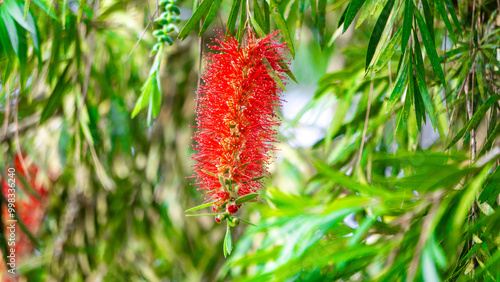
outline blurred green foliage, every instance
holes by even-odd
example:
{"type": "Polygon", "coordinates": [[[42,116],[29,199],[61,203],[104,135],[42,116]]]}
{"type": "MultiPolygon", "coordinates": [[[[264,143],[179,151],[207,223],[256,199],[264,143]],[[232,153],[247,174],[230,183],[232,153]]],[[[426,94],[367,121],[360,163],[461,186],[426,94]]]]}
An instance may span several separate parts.
{"type": "Polygon", "coordinates": [[[41,229],[31,236],[35,251],[19,260],[18,274],[32,281],[58,280],[152,281],[167,280],[180,281],[249,280],[253,281],[350,280],[500,281],[500,182],[499,157],[500,19],[498,1],[327,0],[233,1],[210,0],[176,3],[180,8],[179,34],[169,30],[173,44],[157,31],[167,24],[157,20],[163,13],[161,1],[86,1],[6,0],[0,2],[0,107],[1,173],[13,164],[14,156],[23,151],[39,166],[50,192],[41,229]],[[279,149],[266,190],[260,193],[264,203],[246,205],[246,215],[257,227],[239,226],[233,230],[233,252],[227,260],[222,256],[224,229],[208,217],[185,217],[184,211],[203,202],[191,178],[191,141],[200,50],[214,34],[213,27],[224,28],[241,37],[246,24],[263,34],[279,28],[294,58],[292,70],[300,86],[290,80],[287,88],[311,100],[295,118],[283,120],[279,149]],[[323,112],[326,106],[333,115],[320,141],[310,147],[298,147],[286,133],[305,126],[306,115],[323,112]],[[195,36],[200,27],[203,42],[195,36]],[[158,51],[150,58],[151,49],[158,51]]]}

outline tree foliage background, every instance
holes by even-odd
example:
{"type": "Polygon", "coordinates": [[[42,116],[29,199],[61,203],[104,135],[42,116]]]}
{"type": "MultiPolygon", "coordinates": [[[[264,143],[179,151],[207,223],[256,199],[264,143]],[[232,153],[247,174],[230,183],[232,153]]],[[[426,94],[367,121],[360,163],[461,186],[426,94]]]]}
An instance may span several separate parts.
{"type": "MultiPolygon", "coordinates": [[[[94,0],[34,1],[0,0],[0,61],[1,177],[6,181],[10,166],[23,170],[36,165],[38,173],[17,173],[18,202],[39,203],[40,220],[22,222],[34,212],[29,209],[21,215],[19,234],[26,234],[28,250],[17,258],[17,277],[30,280],[148,280],[201,281],[226,280],[278,281],[323,280],[459,280],[500,281],[500,163],[500,101],[500,4],[493,0],[268,0],[213,0],[172,2],[94,0]],[[262,35],[279,28],[293,56],[290,77],[284,99],[300,108],[284,106],[279,148],[271,176],[261,196],[265,203],[248,205],[244,216],[258,226],[238,226],[233,233],[234,250],[228,259],[223,258],[222,245],[225,228],[216,224],[211,217],[185,217],[184,210],[204,202],[191,179],[190,147],[201,50],[214,35],[214,26],[241,37],[247,25],[262,35]],[[301,143],[310,128],[321,132],[321,139],[311,144],[301,143]],[[42,184],[50,192],[43,199],[33,190],[42,184]]],[[[4,227],[0,242],[4,259],[7,252],[7,235],[4,227]]],[[[3,264],[4,278],[12,278],[3,264]]],[[[5,210],[7,196],[3,194],[1,203],[5,210]]]]}

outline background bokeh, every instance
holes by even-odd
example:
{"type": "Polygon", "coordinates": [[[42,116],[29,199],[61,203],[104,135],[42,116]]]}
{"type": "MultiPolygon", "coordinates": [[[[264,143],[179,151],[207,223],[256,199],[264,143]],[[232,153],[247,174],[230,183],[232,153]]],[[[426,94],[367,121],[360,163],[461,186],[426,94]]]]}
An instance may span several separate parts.
{"type": "MultiPolygon", "coordinates": [[[[6,227],[9,168],[16,168],[16,212],[18,216],[16,277],[7,273],[8,267],[2,264],[2,279],[28,281],[262,281],[461,280],[496,281],[500,280],[499,145],[500,20],[497,1],[368,0],[336,1],[272,0],[282,14],[295,51],[290,67],[298,82],[287,80],[275,159],[259,202],[246,204],[239,214],[258,226],[237,225],[232,231],[233,253],[225,259],[222,246],[226,228],[215,223],[213,217],[186,217],[184,211],[205,201],[193,184],[191,150],[200,59],[199,23],[185,40],[178,39],[176,30],[172,33],[173,45],[162,44],[161,56],[149,54],[157,41],[152,32],[162,27],[153,21],[163,10],[158,1],[112,0],[16,1],[0,1],[0,74],[0,164],[3,189],[2,224],[6,227]],[[132,119],[132,115],[152,74],[159,83],[161,102],[145,99],[142,110],[132,119]],[[352,16],[353,22],[343,34],[346,19],[352,16]],[[402,38],[409,33],[409,43],[402,49],[402,38]],[[374,59],[366,63],[368,50],[374,51],[374,59]],[[372,45],[377,28],[381,31],[379,40],[372,45]],[[409,27],[403,24],[410,13],[409,27]]],[[[218,29],[225,29],[233,1],[225,1],[202,37],[203,53],[218,29]]],[[[283,28],[261,0],[235,2],[270,19],[269,29],[283,28]]],[[[180,9],[179,29],[186,25],[198,3],[183,1],[176,4],[180,9]]],[[[6,229],[2,229],[0,245],[4,259],[7,252],[6,229]]]]}

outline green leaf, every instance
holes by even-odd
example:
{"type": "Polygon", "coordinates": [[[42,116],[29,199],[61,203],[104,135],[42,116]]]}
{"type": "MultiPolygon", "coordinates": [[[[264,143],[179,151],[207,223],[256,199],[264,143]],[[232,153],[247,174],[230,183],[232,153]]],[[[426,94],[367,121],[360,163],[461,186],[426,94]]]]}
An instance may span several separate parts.
{"type": "Polygon", "coordinates": [[[161,102],[162,98],[160,80],[159,82],[158,76],[158,72],[155,72],[154,77],[154,81],[152,97],[152,111],[153,117],[157,117],[160,111],[161,107],[161,102]]]}
{"type": "Polygon", "coordinates": [[[498,123],[491,133],[489,133],[488,137],[481,150],[479,154],[478,153],[478,158],[486,153],[486,151],[490,149],[492,145],[496,140],[497,135],[499,135],[500,133],[500,123],[498,123]]]}
{"type": "Polygon", "coordinates": [[[374,72],[377,72],[381,70],[388,63],[389,63],[396,50],[397,50],[401,41],[402,30],[401,26],[396,33],[391,39],[379,57],[374,67],[374,72]]]}
{"type": "Polygon", "coordinates": [[[327,0],[318,0],[318,8],[317,21],[319,40],[321,50],[323,50],[325,44],[326,30],[326,10],[327,0]]]}
{"type": "Polygon", "coordinates": [[[212,4],[210,9],[204,20],[202,27],[199,32],[198,36],[202,36],[205,31],[209,26],[212,22],[217,14],[222,3],[222,0],[213,0],[213,4],[212,4]]]}
{"type": "Polygon", "coordinates": [[[20,25],[25,29],[31,33],[36,32],[34,26],[27,23],[24,18],[23,11],[20,7],[16,2],[18,2],[15,0],[7,0],[2,4],[1,9],[6,12],[20,25]]]}
{"type": "Polygon", "coordinates": [[[401,52],[404,54],[406,47],[410,37],[411,33],[413,18],[413,4],[412,0],[405,0],[404,17],[402,28],[403,28],[402,34],[401,47],[401,52]]]}
{"type": "MultiPolygon", "coordinates": [[[[429,116],[432,125],[435,130],[437,123],[437,119],[433,103],[431,99],[426,86],[425,75],[424,63],[422,59],[422,54],[419,43],[415,39],[415,50],[416,62],[415,60],[417,85],[426,111],[429,116]]],[[[425,121],[425,113],[423,117],[425,121]]]]}
{"type": "Polygon", "coordinates": [[[206,213],[202,214],[190,214],[184,215],[187,217],[205,216],[214,216],[223,214],[225,213],[206,213]]]}
{"type": "Polygon", "coordinates": [[[153,75],[150,75],[146,81],[141,88],[141,93],[138,99],[137,100],[133,110],[131,114],[131,118],[133,118],[143,109],[149,104],[150,98],[153,92],[153,87],[155,86],[155,82],[156,82],[153,75]]]}
{"type": "MultiPolygon", "coordinates": [[[[311,8],[311,14],[314,26],[315,25],[317,24],[317,12],[318,14],[317,7],[317,0],[309,0],[311,8]]],[[[341,16],[341,21],[343,21],[343,19],[341,16]]],[[[341,22],[339,22],[339,27],[341,24],[341,22]]]]}
{"type": "Polygon", "coordinates": [[[372,216],[370,216],[364,219],[364,220],[359,226],[356,230],[354,234],[350,239],[348,245],[351,247],[356,245],[364,234],[367,232],[371,225],[375,222],[376,218],[372,216]]]}
{"type": "Polygon", "coordinates": [[[242,0],[233,0],[230,12],[227,23],[227,29],[230,34],[234,35],[233,32],[235,28],[239,10],[240,5],[242,0]]]}
{"type": "Polygon", "coordinates": [[[214,204],[212,201],[211,203],[207,203],[200,205],[196,206],[185,211],[186,213],[189,212],[195,211],[201,209],[212,206],[214,204]]]}
{"type": "MultiPolygon", "coordinates": [[[[16,55],[19,55],[19,40],[15,23],[13,20],[5,10],[2,5],[2,7],[0,7],[0,14],[3,21],[4,27],[6,28],[5,30],[9,39],[10,43],[9,45],[12,47],[16,55]]],[[[3,44],[5,49],[7,45],[8,44],[3,44]]],[[[3,38],[6,35],[2,35],[3,38]]]]}
{"type": "Polygon", "coordinates": [[[243,4],[241,6],[240,19],[238,28],[237,32],[237,36],[238,42],[242,42],[241,41],[245,32],[246,20],[246,5],[244,1],[243,4]]]}
{"type": "Polygon", "coordinates": [[[24,19],[26,20],[29,9],[29,6],[31,2],[31,0],[25,0],[24,5],[24,19]]]}
{"type": "MultiPolygon", "coordinates": [[[[195,27],[199,22],[203,16],[207,13],[212,4],[215,0],[205,0],[201,2],[201,3],[194,12],[183,28],[180,32],[178,36],[181,40],[184,40],[195,27]]],[[[222,0],[216,0],[220,2],[222,0]]]]}
{"type": "Polygon", "coordinates": [[[402,96],[408,80],[408,62],[405,60],[403,63],[403,67],[398,74],[395,85],[391,93],[391,95],[389,99],[390,102],[388,108],[389,112],[392,109],[402,96]]]}
{"type": "MultiPolygon", "coordinates": [[[[444,5],[444,1],[440,0],[435,0],[434,2],[437,9],[442,18],[447,30],[448,30],[450,36],[453,41],[453,42],[457,42],[456,39],[456,35],[454,32],[450,20],[449,22],[448,13],[444,5]]],[[[419,12],[415,10],[416,14],[419,14],[419,12]]]]}
{"type": "Polygon", "coordinates": [[[33,42],[33,47],[34,45],[35,50],[39,51],[39,46],[40,44],[38,34],[38,30],[32,14],[29,10],[26,16],[26,20],[29,25],[33,25],[34,27],[34,32],[30,32],[31,37],[33,42]]]}
{"type": "Polygon", "coordinates": [[[445,3],[449,13],[450,14],[457,29],[458,33],[461,33],[462,31],[461,27],[454,8],[452,2],[449,0],[445,0],[445,3]]]}
{"type": "Polygon", "coordinates": [[[224,257],[226,257],[230,255],[232,250],[232,241],[230,232],[230,228],[229,221],[228,222],[226,234],[224,240],[223,247],[224,257]]]}
{"type": "Polygon", "coordinates": [[[365,2],[365,0],[351,0],[347,8],[346,7],[347,12],[343,23],[343,34],[348,29],[357,14],[362,6],[365,2]]]}
{"type": "Polygon", "coordinates": [[[268,32],[265,31],[265,22],[264,15],[260,6],[258,3],[258,0],[253,0],[253,5],[254,19],[258,24],[263,33],[263,34],[267,34],[268,32]]]}
{"type": "MultiPolygon", "coordinates": [[[[264,31],[266,32],[267,35],[270,31],[271,26],[270,23],[270,16],[271,14],[269,5],[267,1],[265,0],[263,2],[264,11],[264,15],[263,13],[265,23],[264,27],[264,31]]],[[[303,1],[305,0],[301,0],[303,1]]]]}
{"type": "Polygon", "coordinates": [[[487,202],[490,206],[493,206],[500,192],[500,166],[496,168],[496,169],[493,173],[489,178],[485,186],[478,199],[481,203],[487,202]]]}
{"type": "Polygon", "coordinates": [[[393,0],[388,0],[381,13],[376,23],[369,40],[367,54],[365,67],[365,71],[367,70],[370,64],[382,34],[385,28],[388,19],[395,1],[393,0]]]}
{"type": "Polygon", "coordinates": [[[26,32],[21,26],[17,25],[16,24],[16,29],[18,41],[18,45],[19,49],[18,52],[18,56],[20,64],[19,65],[20,83],[21,91],[24,92],[27,85],[28,71],[27,69],[28,65],[28,56],[27,52],[28,46],[27,41],[26,32]]]}
{"type": "MultiPolygon", "coordinates": [[[[250,19],[251,23],[254,28],[255,33],[260,37],[261,37],[265,36],[265,32],[264,32],[259,24],[254,17],[255,16],[250,15],[250,19]]],[[[271,76],[271,73],[270,74],[271,76]]]]}
{"type": "Polygon", "coordinates": [[[258,226],[257,225],[252,223],[252,222],[239,218],[240,221],[246,224],[254,226],[258,226]]]}
{"type": "Polygon", "coordinates": [[[242,203],[250,201],[254,199],[260,195],[257,193],[249,193],[251,194],[247,194],[236,199],[235,202],[237,204],[242,204],[242,203]]]}
{"type": "Polygon", "coordinates": [[[289,68],[286,62],[282,59],[278,62],[279,65],[285,72],[290,78],[298,84],[298,82],[297,80],[290,69],[289,68]]]}
{"type": "Polygon", "coordinates": [[[432,66],[436,75],[444,86],[446,83],[442,68],[441,67],[439,58],[433,41],[425,23],[422,17],[419,12],[415,8],[414,13],[416,17],[423,43],[432,66]]]}
{"type": "Polygon", "coordinates": [[[476,128],[485,115],[489,108],[495,104],[499,99],[500,101],[500,95],[492,95],[480,106],[474,114],[472,118],[464,126],[454,137],[447,146],[447,150],[448,149],[461,139],[465,133],[466,132],[476,128]]]}
{"type": "Polygon", "coordinates": [[[56,85],[51,95],[48,100],[47,104],[42,112],[40,120],[40,124],[43,124],[47,119],[51,117],[56,110],[61,104],[64,93],[69,89],[68,84],[71,79],[66,80],[66,76],[70,68],[72,61],[69,61],[65,68],[56,85]]]}
{"type": "Polygon", "coordinates": [[[268,60],[265,57],[262,61],[262,62],[266,68],[268,73],[274,81],[282,90],[286,91],[286,89],[283,83],[280,78],[272,67],[268,60]]]}
{"type": "Polygon", "coordinates": [[[428,248],[424,248],[421,259],[422,261],[422,270],[423,281],[440,281],[439,275],[437,271],[436,266],[432,257],[431,253],[428,248]]]}
{"type": "Polygon", "coordinates": [[[283,16],[279,10],[279,8],[275,0],[270,0],[270,6],[272,10],[272,14],[275,21],[275,22],[283,35],[290,52],[290,53],[294,59],[295,56],[295,52],[288,28],[283,16]]]}
{"type": "Polygon", "coordinates": [[[430,8],[429,4],[427,0],[422,0],[422,4],[424,15],[425,21],[430,34],[431,39],[435,42],[434,29],[433,25],[434,23],[433,15],[430,8]]]}
{"type": "Polygon", "coordinates": [[[51,12],[49,8],[46,7],[45,3],[39,0],[30,0],[36,5],[43,11],[53,19],[58,22],[60,21],[58,17],[53,13],[51,12]]]}

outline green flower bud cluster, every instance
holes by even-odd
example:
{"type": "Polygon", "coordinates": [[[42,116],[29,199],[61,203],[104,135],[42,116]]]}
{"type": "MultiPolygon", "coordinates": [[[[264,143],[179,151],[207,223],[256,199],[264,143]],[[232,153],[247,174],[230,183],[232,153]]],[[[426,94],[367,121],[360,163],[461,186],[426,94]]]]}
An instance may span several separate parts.
{"type": "Polygon", "coordinates": [[[154,21],[159,25],[158,29],[154,30],[153,35],[158,41],[153,47],[151,52],[151,56],[157,53],[161,45],[164,44],[173,45],[173,38],[168,34],[174,31],[178,33],[179,31],[178,27],[175,24],[180,22],[180,9],[176,6],[177,0],[161,0],[159,4],[166,10],[154,21]]]}

